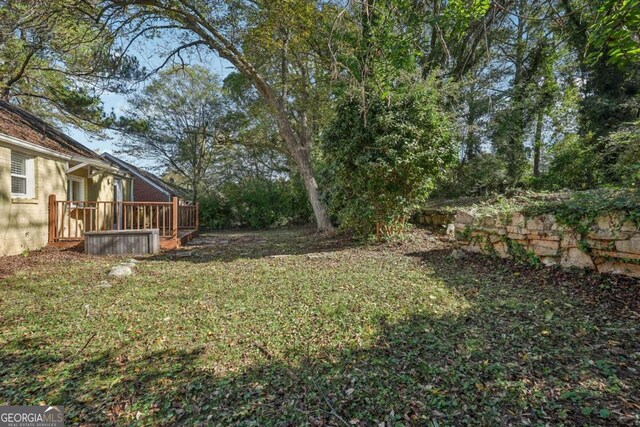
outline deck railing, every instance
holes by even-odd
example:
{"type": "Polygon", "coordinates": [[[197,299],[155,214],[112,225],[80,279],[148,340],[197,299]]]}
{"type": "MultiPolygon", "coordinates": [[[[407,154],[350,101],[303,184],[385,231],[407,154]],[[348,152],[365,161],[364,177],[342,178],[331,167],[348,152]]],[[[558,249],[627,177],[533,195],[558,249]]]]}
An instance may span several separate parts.
{"type": "Polygon", "coordinates": [[[194,204],[183,204],[179,205],[178,209],[179,213],[178,218],[178,229],[196,229],[199,227],[198,214],[198,203],[194,204]]]}
{"type": "Polygon", "coordinates": [[[181,204],[175,196],[171,202],[143,202],[83,201],[57,201],[55,195],[49,195],[49,242],[71,242],[84,240],[84,233],[96,231],[159,229],[160,238],[178,240],[179,230],[190,229],[198,230],[198,204],[181,204]]]}

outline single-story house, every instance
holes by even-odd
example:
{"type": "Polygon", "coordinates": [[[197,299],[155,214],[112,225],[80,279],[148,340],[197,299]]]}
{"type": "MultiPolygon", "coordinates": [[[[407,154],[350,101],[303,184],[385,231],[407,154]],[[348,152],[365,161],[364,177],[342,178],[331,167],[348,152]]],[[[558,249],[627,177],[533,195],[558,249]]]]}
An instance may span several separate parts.
{"type": "Polygon", "coordinates": [[[186,191],[171,183],[167,182],[155,175],[106,152],[102,157],[121,170],[125,171],[133,178],[131,192],[132,190],[132,200],[139,201],[149,201],[166,202],[171,201],[174,196],[184,200],[189,200],[189,195],[186,191]]]}
{"type": "Polygon", "coordinates": [[[157,230],[161,247],[170,249],[178,247],[197,235],[199,230],[198,205],[181,202],[177,193],[161,201],[134,201],[133,184],[137,176],[81,144],[32,114],[4,101],[0,101],[0,256],[17,254],[41,248],[47,245],[62,246],[76,245],[84,241],[89,232],[113,239],[110,245],[121,246],[123,234],[150,234],[149,230],[157,230]]]}
{"type": "MultiPolygon", "coordinates": [[[[110,202],[131,200],[131,175],[115,167],[96,153],[32,114],[4,101],[0,101],[0,255],[10,255],[45,247],[50,241],[50,200],[69,201],[105,201],[110,202]]],[[[81,203],[67,205],[67,210],[56,225],[65,233],[70,234],[72,228],[76,231],[85,227],[81,222],[88,218],[81,203]]],[[[97,222],[106,221],[93,217],[97,222]]]]}

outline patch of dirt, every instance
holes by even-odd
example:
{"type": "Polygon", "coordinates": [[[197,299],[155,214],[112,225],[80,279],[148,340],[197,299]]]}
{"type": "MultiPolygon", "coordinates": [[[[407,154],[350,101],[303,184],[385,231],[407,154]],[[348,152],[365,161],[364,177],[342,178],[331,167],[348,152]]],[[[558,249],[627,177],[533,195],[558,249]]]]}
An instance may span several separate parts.
{"type": "Polygon", "coordinates": [[[63,249],[50,247],[46,247],[40,250],[32,251],[21,255],[17,255],[1,257],[0,268],[0,280],[10,276],[18,271],[32,269],[42,268],[53,263],[59,263],[71,260],[79,260],[91,258],[91,256],[84,253],[82,245],[71,248],[67,248],[63,249]]]}

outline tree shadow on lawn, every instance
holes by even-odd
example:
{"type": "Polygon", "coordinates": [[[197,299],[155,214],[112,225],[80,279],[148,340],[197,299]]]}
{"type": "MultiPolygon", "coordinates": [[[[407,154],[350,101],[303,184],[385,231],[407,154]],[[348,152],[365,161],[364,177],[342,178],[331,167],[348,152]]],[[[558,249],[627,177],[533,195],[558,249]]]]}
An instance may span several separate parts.
{"type": "Polygon", "coordinates": [[[187,349],[170,348],[130,358],[127,347],[91,354],[91,344],[83,354],[58,354],[45,338],[9,342],[0,349],[0,396],[3,404],[63,404],[70,424],[91,425],[286,425],[357,425],[361,426],[412,425],[510,425],[534,424],[605,425],[613,423],[634,425],[640,418],[639,346],[636,320],[625,317],[606,306],[591,306],[564,293],[564,288],[540,281],[525,284],[509,269],[485,274],[472,262],[450,261],[441,253],[432,253],[427,268],[470,303],[470,308],[457,316],[420,310],[396,323],[378,317],[372,325],[378,331],[376,340],[360,348],[329,347],[312,351],[304,344],[291,343],[285,354],[307,355],[293,363],[262,342],[243,343],[246,357],[252,360],[248,368],[221,372],[208,362],[208,348],[196,345],[187,349]]]}
{"type": "Polygon", "coordinates": [[[463,259],[454,259],[451,255],[451,251],[446,249],[436,249],[404,253],[406,256],[419,260],[425,266],[434,270],[437,275],[450,278],[449,283],[459,288],[459,284],[455,277],[482,279],[500,284],[500,287],[484,287],[487,292],[500,292],[512,290],[533,290],[543,295],[554,295],[558,298],[578,299],[583,303],[595,309],[600,313],[605,312],[615,317],[621,314],[630,315],[640,318],[640,279],[622,275],[602,274],[593,271],[576,268],[566,269],[559,266],[535,266],[526,263],[479,253],[465,253],[463,259]]]}

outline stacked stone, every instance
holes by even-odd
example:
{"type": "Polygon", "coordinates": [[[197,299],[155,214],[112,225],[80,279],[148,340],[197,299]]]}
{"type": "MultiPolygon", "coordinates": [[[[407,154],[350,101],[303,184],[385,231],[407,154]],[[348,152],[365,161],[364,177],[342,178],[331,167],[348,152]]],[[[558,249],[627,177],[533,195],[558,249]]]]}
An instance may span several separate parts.
{"type": "Polygon", "coordinates": [[[417,214],[413,217],[411,222],[417,225],[434,226],[445,226],[453,221],[454,217],[453,213],[448,212],[434,209],[428,209],[430,210],[425,210],[417,214]]]}
{"type": "Polygon", "coordinates": [[[454,220],[454,226],[458,244],[461,249],[472,252],[492,253],[504,258],[513,258],[513,253],[508,249],[519,246],[526,252],[536,256],[545,265],[560,265],[564,267],[576,267],[596,270],[601,273],[609,273],[640,277],[640,233],[637,226],[631,221],[626,221],[621,213],[611,213],[598,217],[586,235],[581,235],[569,227],[559,224],[553,215],[548,214],[528,218],[519,212],[508,215],[478,218],[469,212],[457,211],[454,220]]]}

